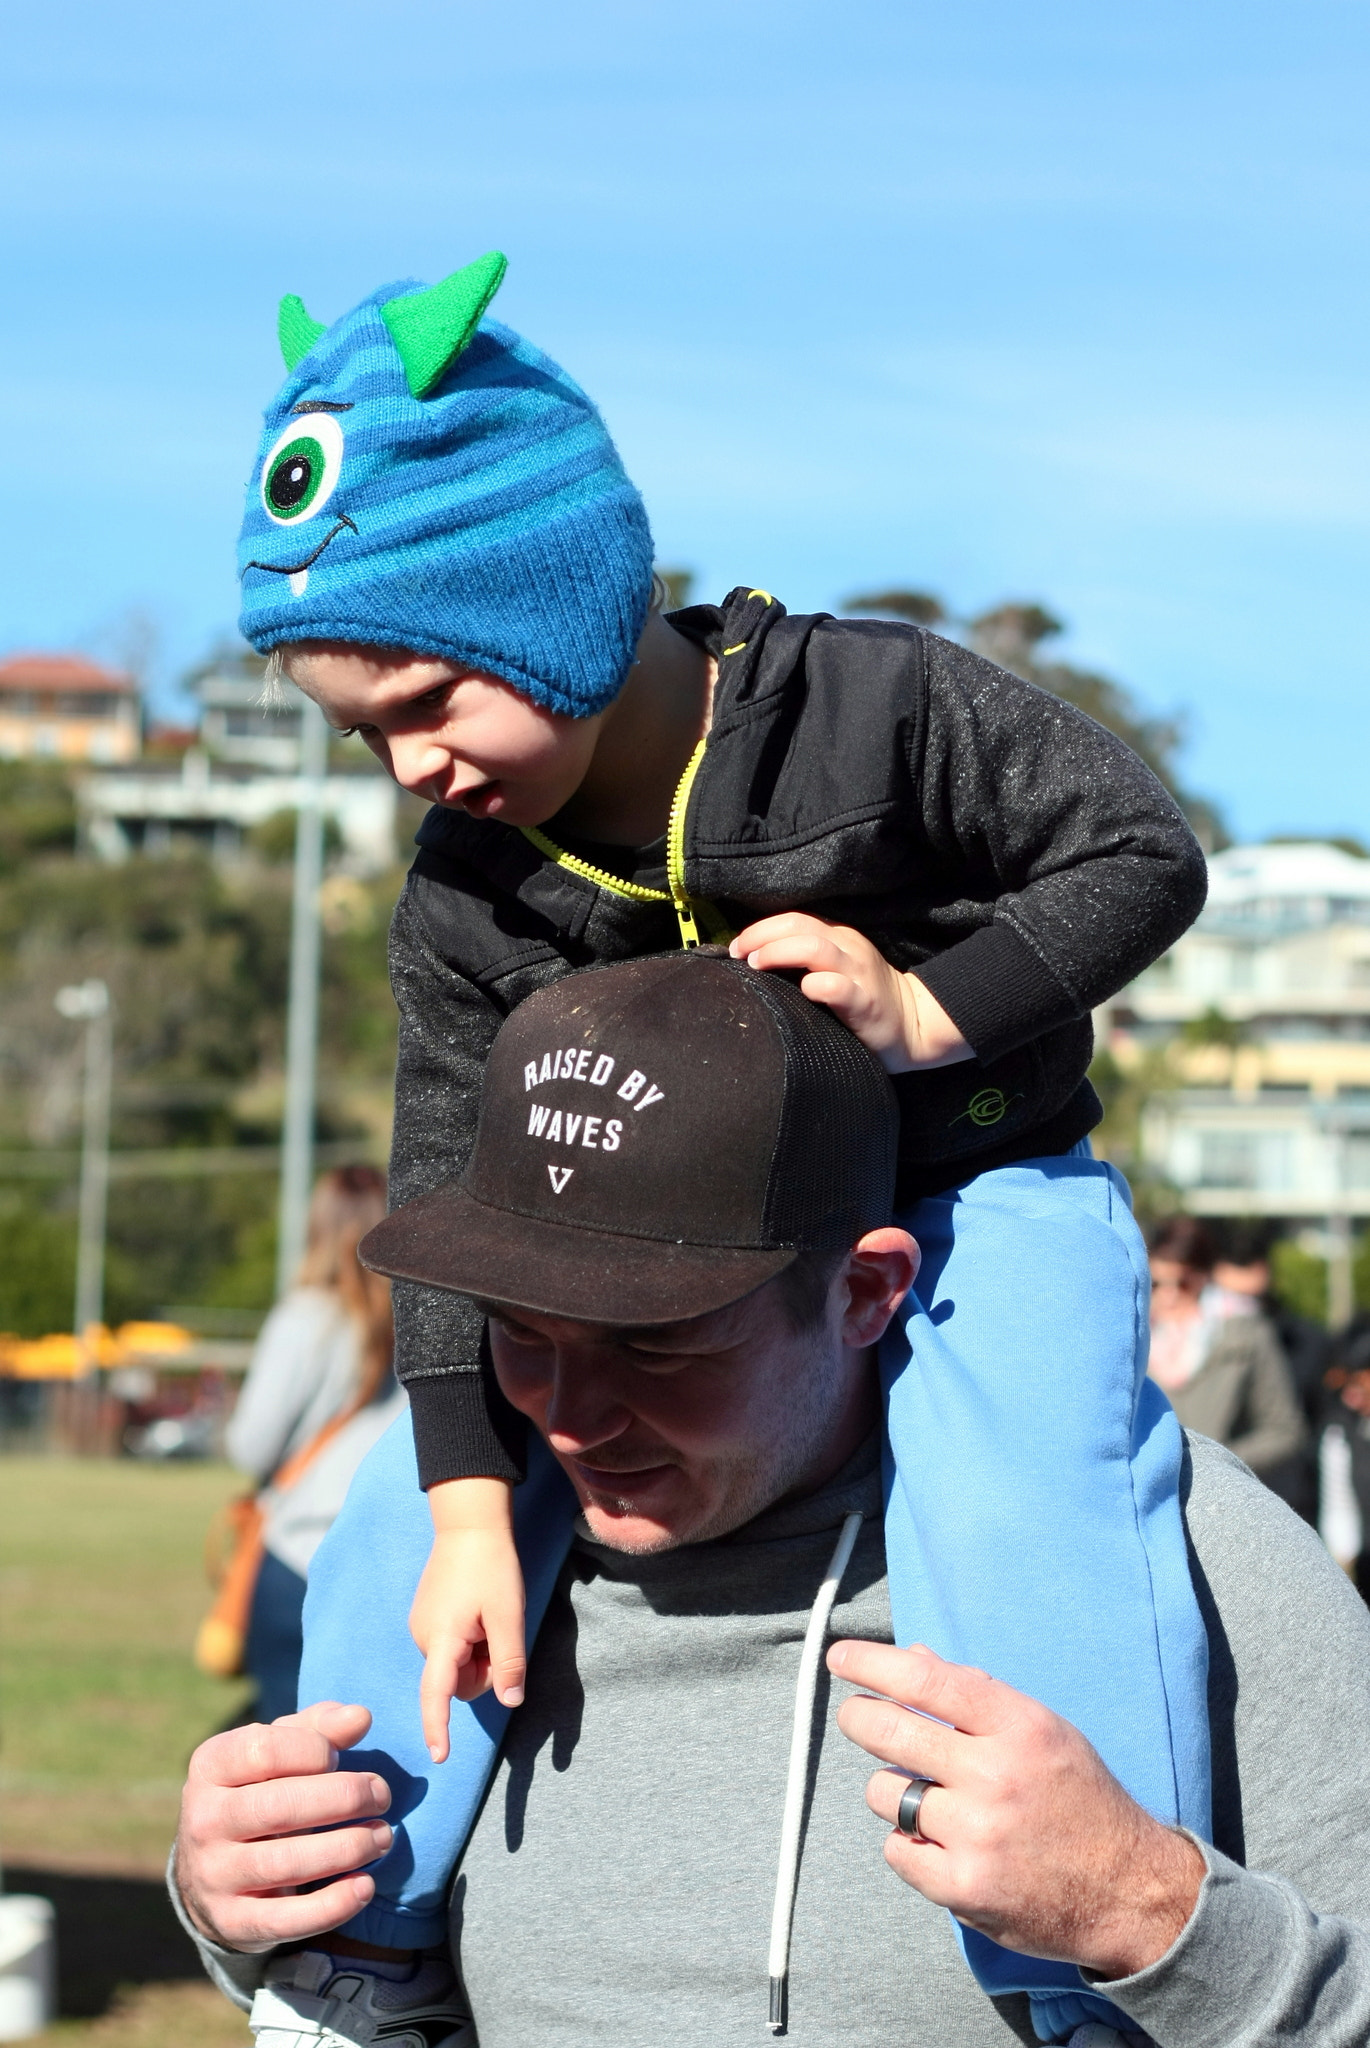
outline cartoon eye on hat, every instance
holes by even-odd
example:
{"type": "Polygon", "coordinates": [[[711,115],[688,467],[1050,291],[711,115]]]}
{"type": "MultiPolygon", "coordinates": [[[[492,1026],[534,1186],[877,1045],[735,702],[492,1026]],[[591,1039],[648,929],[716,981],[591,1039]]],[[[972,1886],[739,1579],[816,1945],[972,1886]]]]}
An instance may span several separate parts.
{"type": "Polygon", "coordinates": [[[276,524],[287,525],[320,512],[335,488],[341,469],[345,439],[336,418],[325,412],[312,412],[292,420],[267,453],[262,469],[261,502],[268,517],[276,524]]]}

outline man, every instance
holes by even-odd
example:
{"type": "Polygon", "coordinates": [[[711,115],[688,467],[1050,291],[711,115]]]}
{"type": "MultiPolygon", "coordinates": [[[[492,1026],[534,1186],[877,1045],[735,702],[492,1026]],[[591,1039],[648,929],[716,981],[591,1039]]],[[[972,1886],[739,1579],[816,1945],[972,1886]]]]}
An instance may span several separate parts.
{"type": "Polygon", "coordinates": [[[1318,1324],[1296,1312],[1273,1295],[1270,1258],[1277,1232],[1269,1225],[1238,1221],[1219,1230],[1219,1255],[1213,1268],[1213,1282],[1236,1308],[1265,1318],[1280,1345],[1296,1397],[1308,1428],[1304,1446],[1261,1475],[1267,1484],[1313,1527],[1318,1525],[1319,1493],[1318,1448],[1328,1404],[1324,1377],[1331,1362],[1332,1345],[1327,1332],[1318,1324]]]}
{"type": "MultiPolygon", "coordinates": [[[[1011,1950],[1072,1965],[1080,1999],[1106,1999],[1123,2027],[1168,2047],[1370,2041],[1370,1619],[1309,1532],[1219,1448],[1195,1438],[1186,1516],[1209,1641],[1216,1850],[1149,1817],[1069,1722],[987,1674],[893,1645],[882,1516],[877,1345],[916,1273],[917,1247],[886,1224],[893,1116],[879,1071],[829,1017],[741,966],[677,959],[599,970],[531,997],[506,1023],[487,1075],[477,1153],[465,1184],[399,1209],[367,1245],[375,1264],[484,1297],[498,1385],[574,1488],[581,1519],[534,1645],[525,1704],[509,1718],[494,1778],[450,1892],[450,1936],[482,2048],[583,2048],[591,2040],[688,2048],[756,2038],[766,2022],[766,1932],[781,2025],[811,2043],[967,2048],[1034,2038],[1026,1996],[988,1996],[966,1968],[946,1913],[1011,1950]],[[539,1176],[519,1183],[533,1032],[567,1046],[607,1017],[651,1040],[653,975],[695,976],[694,1010],[718,1031],[718,1055],[691,1073],[662,1153],[623,1144],[595,1184],[607,1209],[569,1225],[539,1176]],[[785,1011],[786,1059],[775,1083],[729,1093],[728,1055],[775,1004],[785,1011]],[[717,1194],[713,1247],[663,1229],[704,1164],[717,1194]],[[816,1712],[794,1680],[812,1609],[839,1704],[835,1736],[822,1683],[816,1712]],[[776,1201],[829,1219],[798,1260],[763,1214],[776,1201]],[[653,1313],[595,1321],[609,1268],[653,1313]],[[695,1285],[712,1272],[715,1300],[701,1306],[695,1285]]],[[[312,1985],[295,2039],[321,2042],[367,1967],[394,1972],[394,2011],[407,1965],[331,1934],[372,1898],[378,1857],[424,1861],[424,1807],[376,1751],[338,1762],[367,1732],[365,1709],[327,1704],[275,1725],[213,1738],[193,1759],[173,1868],[180,1899],[215,1978],[244,2004],[264,1980],[312,1985]]],[[[346,1511],[410,1514],[412,1453],[393,1432],[346,1511]]],[[[387,2019],[380,1994],[368,2006],[374,2039],[452,2038],[387,2019]]],[[[661,1024],[638,1078],[669,1072],[673,1040],[661,1024]]],[[[1058,2037],[1074,2016],[1038,2001],[1037,2018],[1058,2037]]]]}

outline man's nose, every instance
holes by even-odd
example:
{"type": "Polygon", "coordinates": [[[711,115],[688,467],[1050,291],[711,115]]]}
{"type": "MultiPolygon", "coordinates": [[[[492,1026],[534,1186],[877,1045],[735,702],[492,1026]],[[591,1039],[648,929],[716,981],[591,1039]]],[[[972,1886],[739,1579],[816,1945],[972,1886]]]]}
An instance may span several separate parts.
{"type": "Polygon", "coordinates": [[[621,1434],[633,1418],[608,1375],[596,1371],[592,1360],[557,1358],[544,1419],[544,1431],[553,1449],[571,1456],[604,1444],[621,1434]]]}

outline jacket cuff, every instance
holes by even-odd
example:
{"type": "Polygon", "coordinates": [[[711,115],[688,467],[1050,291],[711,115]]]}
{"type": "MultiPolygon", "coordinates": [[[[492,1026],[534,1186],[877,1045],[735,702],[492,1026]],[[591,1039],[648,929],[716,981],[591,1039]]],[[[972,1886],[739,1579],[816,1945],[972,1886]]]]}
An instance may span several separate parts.
{"type": "Polygon", "coordinates": [[[1083,1013],[1080,1003],[1017,932],[1004,922],[995,922],[911,970],[944,1008],[980,1061],[989,1063],[1083,1013]]]}
{"type": "Polygon", "coordinates": [[[1207,1867],[1194,1910],[1170,1949],[1154,1963],[1129,1978],[1109,1981],[1083,1970],[1085,1979],[1153,2037],[1177,2048],[1220,2048],[1225,2041],[1271,2039],[1284,2031],[1277,2024],[1267,2036],[1263,2022],[1272,2017],[1272,1991],[1276,2009],[1299,1959],[1290,1899],[1281,1883],[1243,1869],[1189,1831],[1183,1830],[1201,1851],[1207,1867]]]}
{"type": "Polygon", "coordinates": [[[525,1477],[527,1422],[502,1396],[488,1368],[480,1371],[456,1370],[434,1373],[407,1382],[420,1485],[424,1489],[454,1479],[480,1476],[495,1477],[518,1483],[525,1477]]]}
{"type": "Polygon", "coordinates": [[[180,1891],[176,1867],[176,1849],[174,1843],[166,1864],[167,1891],[178,1921],[195,1946],[204,1969],[217,1988],[245,2013],[251,2010],[255,1993],[265,1981],[267,1968],[275,1951],[270,1950],[248,1954],[223,1947],[202,1934],[191,1920],[180,1891]]]}

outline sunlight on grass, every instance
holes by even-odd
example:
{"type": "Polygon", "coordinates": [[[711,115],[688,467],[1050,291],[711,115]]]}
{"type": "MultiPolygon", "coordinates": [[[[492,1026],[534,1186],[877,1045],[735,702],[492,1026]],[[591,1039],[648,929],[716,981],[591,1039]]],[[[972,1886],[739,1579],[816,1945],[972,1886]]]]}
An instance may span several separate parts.
{"type": "Polygon", "coordinates": [[[64,2020],[34,2039],[35,2048],[193,2048],[249,2048],[251,2038],[245,2016],[208,1984],[148,1984],[122,1994],[111,2009],[95,2021],[64,2020]]]}
{"type": "Polygon", "coordinates": [[[174,1829],[180,1783],[192,1747],[238,1708],[246,1688],[205,1679],[190,1663],[190,1643],[209,1596],[202,1565],[205,1530],[215,1509],[241,1482],[226,1466],[8,1457],[0,1468],[0,1589],[5,1617],[0,1683],[0,1724],[4,1731],[3,1854],[7,1861],[159,1873],[174,1829]]]}

